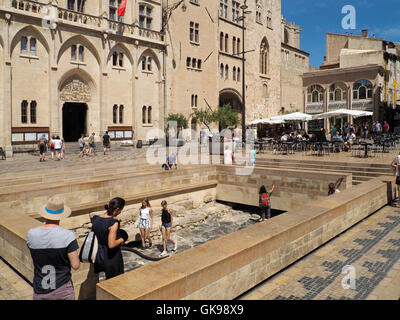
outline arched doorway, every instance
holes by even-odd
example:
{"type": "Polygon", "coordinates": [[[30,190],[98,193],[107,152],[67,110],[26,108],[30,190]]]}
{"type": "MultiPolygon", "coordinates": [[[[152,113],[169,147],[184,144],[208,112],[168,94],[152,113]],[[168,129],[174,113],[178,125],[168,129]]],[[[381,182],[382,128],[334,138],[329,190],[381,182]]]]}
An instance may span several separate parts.
{"type": "Polygon", "coordinates": [[[66,102],[63,106],[62,112],[63,126],[63,137],[66,142],[75,142],[79,139],[81,134],[87,134],[87,110],[88,108],[86,103],[82,103],[66,102]]]}
{"type": "MultiPolygon", "coordinates": [[[[228,104],[232,107],[233,111],[238,113],[239,119],[239,127],[241,123],[242,109],[242,102],[240,94],[235,90],[233,89],[225,89],[220,92],[219,97],[219,106],[227,105],[228,104]]],[[[225,128],[220,127],[219,129],[220,131],[225,128]]]]}
{"type": "Polygon", "coordinates": [[[87,119],[88,107],[87,103],[90,101],[91,95],[89,86],[77,77],[73,77],[66,81],[60,92],[60,99],[62,103],[62,129],[63,137],[66,142],[76,142],[79,138],[81,134],[87,134],[87,119]]]}

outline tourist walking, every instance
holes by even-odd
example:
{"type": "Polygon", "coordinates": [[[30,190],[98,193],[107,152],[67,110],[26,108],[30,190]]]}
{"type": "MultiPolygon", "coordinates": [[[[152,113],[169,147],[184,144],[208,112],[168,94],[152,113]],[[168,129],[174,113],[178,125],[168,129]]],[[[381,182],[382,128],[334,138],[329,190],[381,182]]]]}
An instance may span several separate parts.
{"type": "Polygon", "coordinates": [[[393,160],[391,165],[394,170],[394,174],[396,178],[395,183],[397,187],[398,200],[396,205],[394,206],[399,207],[400,207],[400,172],[399,168],[400,164],[400,152],[399,155],[393,160]]]}
{"type": "Polygon", "coordinates": [[[152,227],[153,223],[153,215],[151,206],[148,200],[144,199],[142,202],[142,205],[140,209],[140,214],[139,225],[138,225],[140,232],[142,243],[142,249],[146,248],[146,241],[147,239],[149,243],[148,247],[152,247],[152,242],[150,236],[150,231],[152,227]]]}
{"type": "Polygon", "coordinates": [[[377,136],[380,136],[381,135],[382,127],[381,123],[378,121],[376,123],[376,132],[377,136]]]}
{"type": "Polygon", "coordinates": [[[84,150],[85,143],[84,138],[84,134],[81,134],[81,136],[78,141],[79,147],[80,149],[79,158],[83,157],[85,155],[84,150]]]}
{"type": "Polygon", "coordinates": [[[268,192],[265,187],[266,186],[262,185],[259,192],[259,204],[261,215],[261,217],[259,221],[264,221],[265,219],[266,214],[268,219],[272,218],[271,217],[271,205],[270,198],[275,188],[275,185],[273,185],[271,190],[268,192]]]}
{"type": "Polygon", "coordinates": [[[61,138],[61,159],[64,159],[65,157],[65,142],[64,138],[61,138]]]}
{"type": "Polygon", "coordinates": [[[170,233],[173,232],[173,215],[171,209],[167,208],[167,203],[164,199],[161,203],[162,208],[161,219],[162,224],[161,227],[163,243],[163,251],[160,255],[160,257],[165,256],[168,254],[167,249],[167,241],[170,241],[174,246],[173,251],[175,252],[177,249],[177,243],[174,241],[170,239],[170,233]]]}
{"type": "Polygon", "coordinates": [[[106,151],[109,151],[110,149],[110,137],[108,133],[108,131],[106,131],[103,137],[103,143],[104,151],[104,155],[106,155],[106,151]]]}
{"type": "Polygon", "coordinates": [[[54,140],[57,138],[53,135],[50,140],[50,147],[51,159],[54,160],[54,155],[55,151],[54,147],[55,149],[54,140]]]}
{"type": "Polygon", "coordinates": [[[47,148],[48,140],[47,142],[46,136],[44,133],[39,140],[38,142],[38,146],[40,154],[40,162],[45,161],[46,161],[45,159],[47,148]]]}
{"type": "Polygon", "coordinates": [[[121,250],[121,245],[127,241],[127,234],[120,229],[120,222],[115,219],[122,211],[125,205],[125,200],[121,198],[117,197],[109,201],[109,204],[104,206],[106,211],[104,214],[98,216],[94,216],[92,220],[92,230],[96,236],[98,241],[98,250],[94,265],[94,273],[105,272],[106,280],[124,273],[124,265],[121,250]]]}
{"type": "Polygon", "coordinates": [[[73,232],[65,229],[59,226],[59,221],[68,217],[71,213],[70,208],[64,205],[64,201],[59,196],[54,196],[48,200],[47,204],[40,209],[39,213],[45,220],[45,224],[41,226],[28,231],[27,244],[31,254],[34,267],[33,288],[33,300],[75,300],[75,295],[73,285],[71,278],[71,269],[78,270],[80,266],[78,251],[78,244],[73,232]]]}
{"type": "Polygon", "coordinates": [[[233,161],[232,151],[229,147],[228,145],[225,146],[224,155],[224,164],[227,165],[232,165],[233,161]]]}
{"type": "Polygon", "coordinates": [[[55,140],[53,140],[54,144],[54,148],[55,156],[57,160],[61,160],[61,156],[62,142],[59,136],[58,137],[57,135],[55,140]]]}
{"type": "Polygon", "coordinates": [[[384,121],[383,130],[383,131],[386,135],[389,131],[390,127],[388,123],[386,122],[388,121],[384,121]]]}
{"type": "MultiPolygon", "coordinates": [[[[256,151],[253,145],[251,152],[250,150],[250,166],[254,166],[256,161],[256,151]]],[[[261,144],[260,145],[261,147],[261,144]]]]}
{"type": "Polygon", "coordinates": [[[90,150],[89,149],[89,153],[92,153],[92,150],[95,157],[96,155],[96,150],[95,137],[94,139],[95,133],[93,132],[91,136],[90,136],[88,141],[90,150]]]}

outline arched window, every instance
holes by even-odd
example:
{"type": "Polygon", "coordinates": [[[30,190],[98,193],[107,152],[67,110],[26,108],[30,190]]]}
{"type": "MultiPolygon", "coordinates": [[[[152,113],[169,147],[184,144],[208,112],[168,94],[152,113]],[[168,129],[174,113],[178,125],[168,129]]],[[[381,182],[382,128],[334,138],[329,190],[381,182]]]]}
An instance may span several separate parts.
{"type": "Polygon", "coordinates": [[[189,57],[187,57],[186,66],[189,67],[191,66],[191,58],[189,57]]]}
{"type": "Polygon", "coordinates": [[[238,56],[241,52],[240,45],[240,38],[237,38],[237,54],[238,56]]]}
{"type": "Polygon", "coordinates": [[[223,51],[224,43],[224,35],[221,31],[220,36],[220,51],[223,51]]]}
{"type": "Polygon", "coordinates": [[[151,124],[152,120],[152,108],[150,105],[148,108],[148,114],[147,123],[150,124],[151,124]]]}
{"type": "Polygon", "coordinates": [[[360,80],[356,82],[355,82],[353,86],[353,99],[356,100],[371,99],[372,97],[373,90],[373,86],[371,82],[367,80],[360,80]]]}
{"type": "Polygon", "coordinates": [[[113,107],[113,123],[116,124],[117,122],[117,111],[118,107],[119,106],[115,105],[113,107]]]}
{"type": "Polygon", "coordinates": [[[307,99],[308,103],[319,103],[323,102],[324,98],[324,89],[319,85],[313,85],[309,87],[307,93],[307,99]]]}
{"type": "Polygon", "coordinates": [[[287,29],[285,27],[284,32],[284,43],[287,44],[289,43],[289,33],[287,29]]]}
{"type": "Polygon", "coordinates": [[[220,69],[220,78],[223,79],[224,71],[224,66],[221,62],[220,69]]]}
{"type": "Polygon", "coordinates": [[[118,53],[117,52],[113,52],[113,66],[117,66],[118,57],[118,53]]]}
{"type": "Polygon", "coordinates": [[[36,56],[36,39],[34,38],[30,38],[30,55],[36,56]]]}
{"type": "Polygon", "coordinates": [[[79,61],[83,62],[84,60],[84,48],[83,46],[79,46],[79,61]]]}
{"type": "Polygon", "coordinates": [[[194,105],[194,96],[192,93],[191,98],[191,106],[193,109],[194,105]]]}
{"type": "Polygon", "coordinates": [[[76,59],[76,53],[77,47],[76,45],[72,45],[71,48],[71,60],[75,61],[76,59]]]}
{"type": "Polygon", "coordinates": [[[31,101],[30,106],[30,122],[34,124],[36,123],[36,120],[37,116],[36,118],[37,102],[35,101],[31,101]]]}
{"type": "Polygon", "coordinates": [[[225,65],[225,79],[226,81],[229,77],[229,69],[228,65],[225,65]]]}
{"type": "Polygon", "coordinates": [[[200,59],[198,59],[197,62],[197,68],[200,69],[201,69],[202,64],[202,60],[200,59]]]}
{"type": "Polygon", "coordinates": [[[346,101],[347,99],[347,90],[346,86],[342,83],[334,83],[336,84],[332,84],[329,89],[329,101],[346,101]]]}
{"type": "Polygon", "coordinates": [[[241,82],[239,81],[241,81],[240,74],[240,68],[238,68],[237,71],[237,81],[241,82]]]}
{"type": "Polygon", "coordinates": [[[28,102],[25,100],[23,100],[21,104],[21,123],[27,123],[27,113],[28,109],[27,111],[28,102]]]}
{"type": "Polygon", "coordinates": [[[120,105],[119,110],[119,123],[122,124],[123,122],[124,110],[124,106],[122,105],[120,105]]]}
{"type": "Polygon", "coordinates": [[[269,46],[267,41],[266,38],[264,38],[261,44],[260,49],[260,73],[263,74],[268,74],[269,62],[269,46]]]}
{"type": "Polygon", "coordinates": [[[27,54],[27,37],[23,36],[22,38],[21,36],[21,44],[20,53],[23,54],[27,54]]]}
{"type": "Polygon", "coordinates": [[[198,97],[199,96],[195,95],[195,107],[199,106],[198,105],[198,97]]]}
{"type": "Polygon", "coordinates": [[[228,38],[229,40],[228,34],[225,34],[225,52],[228,52],[228,38]]]}
{"type": "Polygon", "coordinates": [[[152,59],[153,58],[149,57],[147,59],[147,69],[148,71],[152,71],[152,59]]]}
{"type": "Polygon", "coordinates": [[[124,57],[123,53],[120,52],[119,55],[119,66],[122,67],[123,67],[123,57],[124,57]]]}
{"type": "Polygon", "coordinates": [[[236,53],[236,37],[233,37],[232,42],[232,47],[233,55],[237,54],[236,53]]]}
{"type": "Polygon", "coordinates": [[[146,124],[146,106],[143,106],[142,111],[142,124],[146,124]]]}
{"type": "Polygon", "coordinates": [[[233,75],[233,81],[236,81],[236,68],[234,65],[232,73],[233,75]]]}
{"type": "Polygon", "coordinates": [[[196,68],[197,62],[196,58],[192,58],[192,68],[196,68]]]}
{"type": "Polygon", "coordinates": [[[267,84],[263,84],[263,92],[264,98],[268,98],[268,93],[269,95],[268,91],[268,87],[267,84]]]}
{"type": "Polygon", "coordinates": [[[142,58],[142,70],[146,70],[146,58],[144,55],[142,58]]]}

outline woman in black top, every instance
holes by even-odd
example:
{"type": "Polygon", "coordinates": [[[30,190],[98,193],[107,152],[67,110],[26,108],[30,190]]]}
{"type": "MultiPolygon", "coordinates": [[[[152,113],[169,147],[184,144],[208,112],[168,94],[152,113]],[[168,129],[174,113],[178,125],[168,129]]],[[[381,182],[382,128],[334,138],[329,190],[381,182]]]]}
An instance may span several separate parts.
{"type": "Polygon", "coordinates": [[[164,199],[161,203],[162,209],[161,220],[162,218],[162,224],[161,228],[163,240],[163,252],[159,256],[163,256],[167,255],[167,241],[170,241],[173,245],[174,243],[174,247],[173,251],[177,251],[177,243],[170,239],[170,232],[173,232],[173,218],[171,210],[167,208],[167,203],[164,199]]]}
{"type": "Polygon", "coordinates": [[[119,220],[113,219],[122,212],[125,204],[125,200],[121,198],[115,198],[110,201],[108,205],[105,205],[106,213],[102,215],[93,217],[92,224],[93,224],[92,228],[98,240],[98,251],[94,265],[94,270],[96,274],[104,270],[107,279],[111,278],[124,273],[124,265],[120,247],[127,239],[127,234],[122,232],[121,233],[119,220]]]}

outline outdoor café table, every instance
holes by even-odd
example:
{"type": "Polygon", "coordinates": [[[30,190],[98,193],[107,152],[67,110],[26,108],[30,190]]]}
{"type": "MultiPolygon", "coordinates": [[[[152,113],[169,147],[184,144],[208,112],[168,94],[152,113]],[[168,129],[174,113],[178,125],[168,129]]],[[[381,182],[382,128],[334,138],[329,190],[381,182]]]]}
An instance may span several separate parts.
{"type": "Polygon", "coordinates": [[[368,146],[371,146],[372,144],[373,143],[364,142],[359,143],[364,146],[365,153],[364,154],[364,158],[368,158],[368,146]]]}

